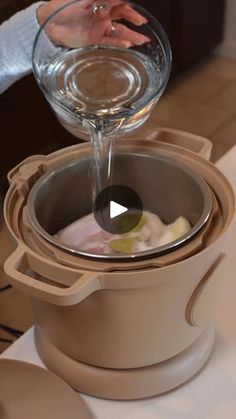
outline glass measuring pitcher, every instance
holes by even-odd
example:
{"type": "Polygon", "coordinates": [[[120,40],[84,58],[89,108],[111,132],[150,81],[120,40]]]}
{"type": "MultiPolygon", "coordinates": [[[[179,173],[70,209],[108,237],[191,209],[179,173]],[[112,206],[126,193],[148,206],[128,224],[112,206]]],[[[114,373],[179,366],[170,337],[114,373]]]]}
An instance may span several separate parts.
{"type": "Polygon", "coordinates": [[[169,42],[165,33],[158,21],[142,7],[132,2],[113,0],[101,3],[88,0],[77,0],[66,4],[57,10],[45,21],[37,35],[33,50],[33,71],[39,85],[61,124],[72,134],[82,139],[89,139],[88,130],[93,126],[100,127],[104,130],[109,125],[117,126],[116,135],[123,134],[139,127],[148,117],[151,111],[165,89],[171,71],[171,52],[169,42]]]}

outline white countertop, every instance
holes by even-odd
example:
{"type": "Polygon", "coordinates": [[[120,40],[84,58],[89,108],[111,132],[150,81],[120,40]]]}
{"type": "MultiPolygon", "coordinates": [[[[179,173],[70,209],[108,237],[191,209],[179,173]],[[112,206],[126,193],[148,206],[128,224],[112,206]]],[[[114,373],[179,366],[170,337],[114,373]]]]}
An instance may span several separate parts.
{"type": "MultiPolygon", "coordinates": [[[[236,236],[235,232],[236,222],[223,250],[227,255],[225,274],[217,304],[216,329],[217,333],[214,351],[209,361],[200,373],[184,385],[164,395],[139,401],[109,401],[86,396],[82,396],[90,410],[94,419],[236,419],[236,279],[236,236]]],[[[34,343],[32,328],[4,352],[0,357],[23,360],[40,366],[44,366],[37,353],[34,343]]],[[[216,164],[228,178],[236,191],[236,145],[216,164]]]]}

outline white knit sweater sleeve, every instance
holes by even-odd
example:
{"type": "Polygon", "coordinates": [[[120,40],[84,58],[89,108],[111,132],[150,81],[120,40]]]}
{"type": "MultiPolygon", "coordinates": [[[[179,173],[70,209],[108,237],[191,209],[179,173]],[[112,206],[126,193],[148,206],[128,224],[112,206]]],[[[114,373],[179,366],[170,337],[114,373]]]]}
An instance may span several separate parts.
{"type": "MultiPolygon", "coordinates": [[[[36,11],[39,6],[45,2],[38,2],[15,14],[11,18],[0,25],[0,93],[4,92],[8,87],[21,78],[31,72],[32,68],[32,50],[35,37],[40,27],[36,15],[36,11]]],[[[49,47],[54,49],[55,48],[45,34],[44,42],[50,44],[49,47]]],[[[48,44],[44,46],[48,48],[48,44]]]]}

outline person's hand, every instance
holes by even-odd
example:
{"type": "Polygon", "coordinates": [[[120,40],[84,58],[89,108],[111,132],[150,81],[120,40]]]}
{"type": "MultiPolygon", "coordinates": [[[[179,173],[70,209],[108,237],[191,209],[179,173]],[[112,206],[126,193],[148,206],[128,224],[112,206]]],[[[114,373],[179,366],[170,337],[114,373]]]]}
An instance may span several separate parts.
{"type": "MultiPolygon", "coordinates": [[[[133,9],[130,5],[123,3],[122,0],[108,0],[102,4],[108,6],[99,8],[99,2],[97,3],[92,0],[80,0],[78,3],[72,4],[67,8],[63,10],[57,15],[46,25],[45,30],[54,44],[73,48],[87,45],[98,44],[107,44],[115,46],[128,47],[145,43],[150,41],[148,37],[130,29],[124,25],[115,21],[122,19],[132,23],[138,27],[147,22],[147,20],[133,9]]],[[[54,13],[57,9],[67,4],[67,0],[52,0],[39,7],[37,14],[39,24],[42,25],[48,17],[54,13]]]]}

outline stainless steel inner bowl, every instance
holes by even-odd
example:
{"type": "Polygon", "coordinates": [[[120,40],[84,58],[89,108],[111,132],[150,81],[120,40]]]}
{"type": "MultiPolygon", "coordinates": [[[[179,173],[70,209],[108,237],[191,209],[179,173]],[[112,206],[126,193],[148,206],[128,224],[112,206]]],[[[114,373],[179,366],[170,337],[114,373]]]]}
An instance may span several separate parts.
{"type": "Polygon", "coordinates": [[[160,155],[152,155],[135,152],[131,154],[116,154],[114,158],[113,183],[130,187],[138,194],[141,199],[144,209],[152,212],[158,215],[164,223],[169,224],[181,215],[187,218],[192,226],[191,230],[177,240],[160,247],[130,255],[100,255],[86,252],[81,249],[70,247],[55,238],[54,234],[79,218],[91,213],[92,206],[90,176],[91,158],[81,158],[60,166],[55,169],[44,174],[35,184],[30,192],[27,205],[29,218],[33,228],[45,239],[56,246],[74,254],[82,256],[103,259],[134,259],[153,256],[169,252],[192,238],[203,226],[207,221],[210,215],[212,202],[210,189],[205,181],[197,174],[188,167],[171,158],[160,155]]]}

